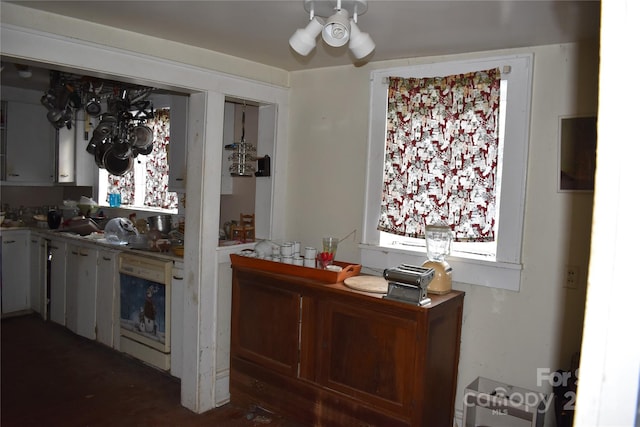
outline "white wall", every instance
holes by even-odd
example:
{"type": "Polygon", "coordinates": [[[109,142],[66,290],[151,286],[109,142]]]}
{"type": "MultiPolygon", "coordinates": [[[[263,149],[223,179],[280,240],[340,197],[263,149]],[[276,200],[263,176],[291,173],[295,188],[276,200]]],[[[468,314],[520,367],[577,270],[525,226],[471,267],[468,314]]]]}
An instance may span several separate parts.
{"type": "MultiPolygon", "coordinates": [[[[479,375],[522,387],[550,392],[550,387],[537,387],[537,368],[569,368],[571,354],[580,349],[590,237],[592,193],[557,193],[558,116],[596,113],[598,51],[596,46],[555,45],[489,53],[534,53],[534,76],[523,255],[523,278],[520,293],[455,283],[454,288],[466,292],[456,408],[460,415],[463,389],[479,375]],[[580,266],[580,289],[570,290],[561,287],[566,264],[580,266]]],[[[374,68],[409,65],[409,61],[389,61],[360,68],[344,67],[297,72],[291,74],[289,174],[286,235],[316,247],[324,235],[344,236],[357,227],[357,238],[343,241],[338,250],[338,259],[359,262],[358,242],[360,238],[364,203],[369,97],[369,73],[374,68]]],[[[446,59],[468,58],[473,55],[460,55],[446,59]]],[[[423,58],[424,63],[435,61],[440,58],[423,58]]],[[[548,417],[546,426],[553,421],[548,417]]]]}

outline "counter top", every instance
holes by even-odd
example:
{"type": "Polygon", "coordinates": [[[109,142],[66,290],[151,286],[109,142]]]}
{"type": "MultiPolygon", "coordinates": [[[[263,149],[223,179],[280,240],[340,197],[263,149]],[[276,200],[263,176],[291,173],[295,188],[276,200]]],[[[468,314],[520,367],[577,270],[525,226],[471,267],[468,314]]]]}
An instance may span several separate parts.
{"type": "Polygon", "coordinates": [[[92,238],[73,233],[32,227],[2,227],[0,230],[1,232],[16,230],[30,230],[31,232],[46,238],[62,239],[75,244],[80,244],[84,246],[97,246],[101,248],[109,249],[126,252],[157,259],[176,261],[183,261],[183,258],[176,255],[172,252],[158,252],[132,248],[122,245],[116,245],[112,244],[92,238]]]}

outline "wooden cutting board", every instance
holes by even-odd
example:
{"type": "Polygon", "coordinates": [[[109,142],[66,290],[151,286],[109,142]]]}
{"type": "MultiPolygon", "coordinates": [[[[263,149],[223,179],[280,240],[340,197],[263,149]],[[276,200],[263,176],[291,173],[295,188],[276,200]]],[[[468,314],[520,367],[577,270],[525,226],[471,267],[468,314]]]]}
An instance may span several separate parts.
{"type": "Polygon", "coordinates": [[[378,293],[387,293],[388,289],[388,284],[387,280],[382,277],[365,275],[357,275],[359,276],[354,276],[344,279],[344,284],[348,287],[352,289],[365,292],[378,293]]]}

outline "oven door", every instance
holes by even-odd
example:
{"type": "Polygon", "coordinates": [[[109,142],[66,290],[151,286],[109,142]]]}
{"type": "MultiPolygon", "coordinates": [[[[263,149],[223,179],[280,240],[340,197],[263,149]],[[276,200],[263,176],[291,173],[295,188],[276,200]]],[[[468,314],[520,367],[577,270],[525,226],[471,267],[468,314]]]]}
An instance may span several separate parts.
{"type": "Polygon", "coordinates": [[[170,353],[170,343],[171,276],[172,262],[127,254],[120,254],[120,335],[145,346],[166,354],[170,353]]]}

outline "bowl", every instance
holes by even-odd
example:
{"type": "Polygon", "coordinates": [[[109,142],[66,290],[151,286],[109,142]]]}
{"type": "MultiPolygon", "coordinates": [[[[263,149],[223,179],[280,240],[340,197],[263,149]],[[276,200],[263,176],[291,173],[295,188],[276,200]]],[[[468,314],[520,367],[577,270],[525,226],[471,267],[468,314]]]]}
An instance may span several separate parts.
{"type": "Polygon", "coordinates": [[[77,206],[79,210],[79,214],[88,217],[95,213],[98,209],[98,205],[84,204],[78,204],[77,206]]]}
{"type": "Polygon", "coordinates": [[[184,255],[184,246],[174,246],[173,248],[172,246],[172,251],[176,256],[183,257],[184,255]]]}

